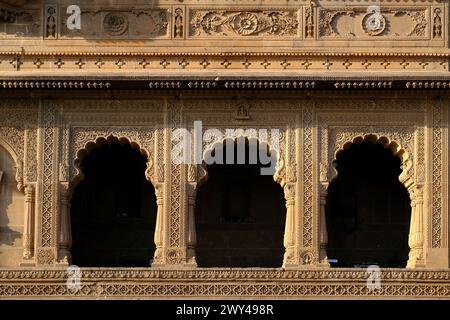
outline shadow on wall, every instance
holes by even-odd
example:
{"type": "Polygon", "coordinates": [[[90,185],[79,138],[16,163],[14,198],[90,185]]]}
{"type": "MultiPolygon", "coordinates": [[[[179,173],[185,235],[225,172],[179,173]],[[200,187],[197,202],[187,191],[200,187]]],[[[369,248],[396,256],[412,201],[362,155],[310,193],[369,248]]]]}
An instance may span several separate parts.
{"type": "MultiPolygon", "coordinates": [[[[1,160],[0,162],[0,226],[0,255],[4,253],[5,246],[13,247],[17,241],[21,238],[21,233],[17,231],[10,228],[10,220],[8,216],[8,209],[13,202],[13,193],[10,187],[12,178],[15,184],[15,178],[9,173],[15,168],[5,168],[1,160]]],[[[0,154],[3,153],[0,146],[0,154]]]]}

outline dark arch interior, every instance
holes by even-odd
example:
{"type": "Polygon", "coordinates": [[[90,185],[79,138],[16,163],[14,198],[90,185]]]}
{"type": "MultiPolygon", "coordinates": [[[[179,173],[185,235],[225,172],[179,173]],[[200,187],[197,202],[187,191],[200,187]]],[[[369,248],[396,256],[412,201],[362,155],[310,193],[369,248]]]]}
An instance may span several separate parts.
{"type": "Polygon", "coordinates": [[[370,264],[375,264],[384,267],[405,267],[409,251],[408,244],[408,239],[411,211],[409,194],[398,178],[401,172],[400,159],[393,155],[392,151],[379,144],[364,142],[360,144],[354,144],[338,156],[336,161],[338,176],[330,185],[328,191],[326,210],[328,237],[327,255],[329,259],[337,259],[337,263],[332,263],[332,266],[344,267],[363,266],[370,264]]]}
{"type": "MultiPolygon", "coordinates": [[[[248,143],[245,147],[246,160],[244,164],[214,164],[207,166],[209,178],[207,182],[199,188],[196,203],[197,251],[197,262],[200,267],[278,267],[282,265],[284,250],[283,239],[286,211],[284,196],[281,186],[274,181],[272,175],[261,175],[260,170],[263,166],[259,160],[257,164],[249,164],[249,148],[248,143]]],[[[227,148],[224,146],[224,160],[227,154],[227,148]]],[[[237,155],[237,148],[234,144],[234,154],[237,155]]]]}
{"type": "Polygon", "coordinates": [[[82,160],[81,167],[86,178],[75,188],[71,203],[71,216],[73,240],[72,253],[72,258],[75,265],[90,267],[145,267],[150,265],[155,248],[153,239],[157,209],[155,191],[151,183],[145,179],[146,162],[147,158],[138,150],[134,149],[128,144],[122,144],[117,141],[101,145],[82,160]]]}

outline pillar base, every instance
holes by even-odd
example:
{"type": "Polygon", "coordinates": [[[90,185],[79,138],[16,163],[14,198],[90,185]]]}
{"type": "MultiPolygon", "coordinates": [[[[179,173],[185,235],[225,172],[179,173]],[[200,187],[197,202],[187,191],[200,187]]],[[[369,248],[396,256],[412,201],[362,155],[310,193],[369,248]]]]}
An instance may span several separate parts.
{"type": "Polygon", "coordinates": [[[423,258],[423,253],[422,251],[418,251],[412,250],[409,255],[409,256],[406,268],[411,269],[425,268],[426,266],[425,262],[423,258]]]}
{"type": "Polygon", "coordinates": [[[35,267],[36,265],[36,260],[33,258],[29,259],[23,259],[20,264],[20,267],[35,267]]]}

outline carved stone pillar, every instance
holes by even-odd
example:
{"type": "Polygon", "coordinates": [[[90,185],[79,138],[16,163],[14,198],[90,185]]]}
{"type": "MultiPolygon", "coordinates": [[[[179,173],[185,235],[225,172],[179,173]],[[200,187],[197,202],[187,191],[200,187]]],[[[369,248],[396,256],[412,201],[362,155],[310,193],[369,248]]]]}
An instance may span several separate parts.
{"type": "Polygon", "coordinates": [[[328,261],[326,249],[328,241],[328,237],[326,221],[326,215],[325,211],[326,205],[326,201],[328,186],[328,182],[321,182],[320,189],[320,222],[319,220],[320,225],[319,248],[319,264],[325,267],[329,267],[330,265],[328,261]]]}
{"type": "Polygon", "coordinates": [[[154,258],[151,266],[156,266],[160,265],[164,263],[163,258],[164,256],[163,227],[164,199],[163,197],[164,193],[162,184],[155,184],[157,208],[156,222],[154,234],[155,249],[154,258]]]}
{"type": "Polygon", "coordinates": [[[409,241],[408,241],[410,249],[408,262],[407,264],[407,268],[418,268],[425,267],[424,252],[424,234],[423,199],[423,191],[421,187],[417,187],[413,185],[409,190],[411,198],[411,221],[410,226],[409,241]]]}
{"type": "Polygon", "coordinates": [[[31,260],[34,256],[34,230],[35,208],[35,187],[31,185],[27,185],[24,190],[25,192],[25,201],[24,220],[23,243],[23,261],[21,265],[27,265],[30,263],[34,264],[31,260]]]}
{"type": "Polygon", "coordinates": [[[196,255],[195,250],[197,242],[196,234],[195,215],[195,207],[197,191],[196,184],[189,184],[188,191],[188,226],[186,244],[187,242],[187,264],[197,267],[196,259],[196,255]]]}
{"type": "Polygon", "coordinates": [[[283,244],[284,242],[285,251],[283,263],[283,268],[288,268],[292,266],[296,265],[295,258],[295,236],[296,232],[295,211],[295,184],[288,183],[284,186],[284,190],[286,202],[286,218],[284,238],[283,244]]]}
{"type": "Polygon", "coordinates": [[[60,200],[60,206],[61,214],[60,218],[59,239],[59,260],[58,258],[60,264],[69,265],[71,264],[71,252],[70,252],[72,245],[72,235],[70,215],[70,196],[67,186],[63,186],[61,191],[60,200]]]}

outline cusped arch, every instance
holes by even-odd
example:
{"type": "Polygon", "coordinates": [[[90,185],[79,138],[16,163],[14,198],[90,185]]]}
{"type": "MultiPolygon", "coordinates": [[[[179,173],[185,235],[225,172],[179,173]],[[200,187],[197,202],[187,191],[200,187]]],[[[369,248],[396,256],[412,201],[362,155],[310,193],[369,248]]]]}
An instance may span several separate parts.
{"type": "Polygon", "coordinates": [[[105,145],[110,145],[113,143],[118,143],[122,145],[130,145],[132,149],[137,150],[147,159],[147,168],[145,174],[146,179],[150,181],[153,185],[153,163],[148,150],[144,148],[138,143],[127,137],[118,137],[114,135],[105,136],[98,137],[94,140],[87,142],[82,149],[79,149],[76,153],[76,157],[73,164],[76,170],[76,174],[71,182],[70,189],[73,190],[80,182],[84,180],[84,175],[82,165],[83,160],[92,153],[92,151],[100,148],[105,145]]]}
{"type": "MultiPolygon", "coordinates": [[[[259,145],[260,149],[262,147],[266,149],[271,158],[271,161],[276,161],[275,170],[273,175],[274,181],[281,185],[283,188],[286,183],[285,181],[284,166],[284,162],[281,155],[281,150],[277,150],[271,146],[267,141],[261,141],[255,137],[250,137],[243,135],[233,137],[225,137],[222,139],[218,140],[211,144],[204,151],[202,157],[203,161],[210,155],[218,148],[223,148],[224,145],[226,145],[227,141],[231,141],[234,143],[238,141],[238,139],[245,139],[248,141],[249,145],[254,144],[259,145]]],[[[207,181],[208,175],[207,169],[204,164],[201,166],[202,170],[200,172],[203,174],[199,176],[199,181],[202,184],[207,181]]]]}
{"type": "Polygon", "coordinates": [[[344,151],[348,149],[353,145],[359,145],[364,142],[368,142],[374,145],[382,145],[386,149],[388,149],[392,151],[393,156],[400,158],[400,167],[402,171],[399,177],[399,181],[403,184],[408,188],[414,183],[413,179],[412,168],[412,161],[408,152],[398,142],[391,139],[385,136],[380,136],[376,134],[367,134],[363,136],[359,135],[351,140],[346,142],[341,146],[340,145],[335,153],[332,163],[333,173],[330,182],[334,181],[338,177],[338,172],[336,168],[337,159],[344,151]]]}
{"type": "Polygon", "coordinates": [[[23,192],[24,188],[23,171],[23,159],[20,158],[18,154],[10,144],[5,140],[0,137],[0,146],[4,148],[9,154],[12,158],[14,162],[16,171],[16,175],[15,177],[17,184],[17,189],[22,192],[23,192]]]}

